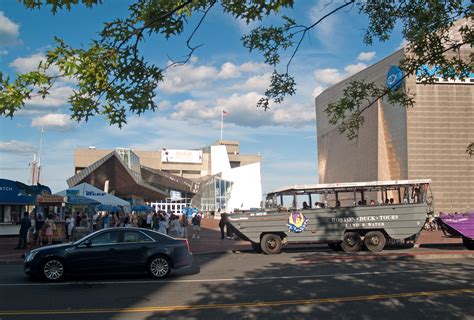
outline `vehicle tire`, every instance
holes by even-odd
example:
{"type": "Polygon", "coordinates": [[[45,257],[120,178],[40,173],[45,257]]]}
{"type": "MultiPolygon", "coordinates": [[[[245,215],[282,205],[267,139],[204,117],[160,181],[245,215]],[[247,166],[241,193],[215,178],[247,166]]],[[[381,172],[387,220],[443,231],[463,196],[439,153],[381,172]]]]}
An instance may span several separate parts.
{"type": "Polygon", "coordinates": [[[66,272],[65,267],[63,261],[57,258],[47,258],[42,265],[41,269],[42,277],[48,281],[54,282],[63,280],[65,276],[66,272]]]}
{"type": "Polygon", "coordinates": [[[465,237],[463,237],[463,243],[465,247],[469,250],[474,250],[474,241],[473,239],[469,239],[465,237]]]}
{"type": "Polygon", "coordinates": [[[255,253],[261,253],[263,252],[261,247],[260,243],[251,242],[251,244],[252,248],[255,253]]]}
{"type": "Polygon", "coordinates": [[[346,232],[344,235],[343,242],[342,240],[341,246],[344,251],[348,253],[353,253],[357,252],[361,249],[362,243],[361,238],[358,233],[354,232],[346,232]]]}
{"type": "Polygon", "coordinates": [[[158,279],[162,279],[167,277],[171,271],[171,265],[170,261],[167,257],[161,256],[154,256],[156,257],[152,257],[148,263],[147,268],[148,273],[154,278],[158,279]]]}
{"type": "Polygon", "coordinates": [[[338,251],[342,251],[341,242],[329,242],[328,245],[328,247],[335,251],[340,252],[338,251]]]}
{"type": "Polygon", "coordinates": [[[282,246],[281,237],[275,234],[266,234],[262,237],[261,242],[261,248],[264,253],[269,255],[272,254],[279,254],[281,251],[282,246]]]}
{"type": "Polygon", "coordinates": [[[386,243],[386,239],[383,233],[379,231],[370,231],[365,235],[364,239],[364,243],[368,250],[372,251],[373,252],[381,252],[384,248],[386,243]]]}

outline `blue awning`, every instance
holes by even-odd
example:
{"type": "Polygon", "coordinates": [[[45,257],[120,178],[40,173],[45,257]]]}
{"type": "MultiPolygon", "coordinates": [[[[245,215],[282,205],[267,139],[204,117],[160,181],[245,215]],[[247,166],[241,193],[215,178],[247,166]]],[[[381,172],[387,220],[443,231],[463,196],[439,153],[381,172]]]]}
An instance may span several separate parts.
{"type": "Polygon", "coordinates": [[[108,205],[98,205],[97,207],[96,205],[96,210],[99,211],[115,212],[119,212],[120,210],[120,208],[116,206],[108,205]]]}
{"type": "Polygon", "coordinates": [[[39,184],[37,185],[29,186],[21,182],[4,179],[0,179],[0,204],[23,205],[32,205],[36,203],[37,196],[43,194],[51,194],[51,190],[47,187],[39,184]]]}
{"type": "Polygon", "coordinates": [[[100,204],[100,202],[86,197],[80,196],[74,196],[68,195],[67,198],[67,204],[78,205],[96,205],[100,204]]]}
{"type": "Polygon", "coordinates": [[[132,207],[132,211],[154,211],[154,208],[151,207],[146,205],[136,205],[132,207]]]}

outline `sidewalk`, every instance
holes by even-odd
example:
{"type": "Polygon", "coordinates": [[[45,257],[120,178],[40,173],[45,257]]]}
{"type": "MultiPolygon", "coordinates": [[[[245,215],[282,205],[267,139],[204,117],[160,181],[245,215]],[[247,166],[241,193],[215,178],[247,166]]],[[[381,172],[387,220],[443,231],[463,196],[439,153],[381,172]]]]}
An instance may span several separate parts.
{"type": "MultiPolygon", "coordinates": [[[[422,231],[418,240],[415,248],[407,249],[388,248],[381,253],[375,254],[368,252],[361,252],[360,257],[365,259],[375,257],[417,257],[421,259],[446,258],[474,257],[474,251],[467,250],[462,244],[462,240],[458,238],[445,237],[441,231],[422,231]]],[[[203,219],[201,228],[200,239],[192,239],[192,230],[189,226],[188,233],[188,237],[191,250],[194,254],[201,254],[234,251],[242,251],[251,250],[251,246],[249,242],[237,240],[220,239],[220,230],[218,226],[218,220],[210,219],[203,219]]],[[[0,237],[0,263],[20,263],[22,260],[21,255],[28,250],[14,250],[18,242],[18,237],[0,237]]],[[[318,252],[321,253],[321,258],[330,257],[344,260],[349,256],[342,252],[335,252],[329,249],[325,245],[311,246],[305,245],[297,247],[306,251],[318,252]]],[[[296,246],[287,246],[290,250],[296,246]]],[[[350,255],[353,259],[355,255],[350,255]]]]}

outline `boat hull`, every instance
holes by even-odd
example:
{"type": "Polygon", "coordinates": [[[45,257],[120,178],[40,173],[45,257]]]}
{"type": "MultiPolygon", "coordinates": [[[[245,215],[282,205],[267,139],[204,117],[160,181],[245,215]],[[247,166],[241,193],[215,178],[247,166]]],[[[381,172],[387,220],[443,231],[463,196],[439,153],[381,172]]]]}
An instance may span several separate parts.
{"type": "Polygon", "coordinates": [[[260,242],[262,235],[269,233],[279,234],[287,243],[337,242],[342,240],[346,231],[356,231],[362,235],[371,230],[383,231],[388,239],[395,239],[402,240],[418,235],[427,219],[428,206],[424,204],[406,204],[404,205],[372,206],[346,207],[304,210],[285,212],[263,212],[234,214],[230,215],[228,224],[235,233],[242,239],[256,243],[260,242]]]}

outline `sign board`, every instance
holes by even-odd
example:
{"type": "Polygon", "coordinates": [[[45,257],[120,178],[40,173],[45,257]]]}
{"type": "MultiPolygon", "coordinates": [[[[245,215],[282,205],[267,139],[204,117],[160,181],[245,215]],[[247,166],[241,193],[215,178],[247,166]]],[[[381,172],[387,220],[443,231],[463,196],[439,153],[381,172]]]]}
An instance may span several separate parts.
{"type": "Polygon", "coordinates": [[[166,149],[162,149],[161,155],[161,159],[162,163],[193,163],[202,164],[202,150],[188,150],[166,149]]]}
{"type": "Polygon", "coordinates": [[[429,66],[425,64],[418,68],[416,75],[416,82],[419,83],[423,81],[429,77],[433,77],[437,84],[474,84],[474,73],[471,72],[468,76],[467,73],[462,81],[460,78],[450,79],[445,79],[439,74],[441,74],[439,66],[429,66]]]}
{"type": "Polygon", "coordinates": [[[66,197],[58,195],[40,195],[37,197],[37,201],[40,203],[58,203],[67,202],[67,199],[65,199],[66,197]]]}
{"type": "Polygon", "coordinates": [[[79,196],[80,194],[80,190],[68,190],[70,189],[66,190],[66,195],[69,196],[79,196]]]}
{"type": "Polygon", "coordinates": [[[397,66],[391,65],[387,73],[386,80],[386,82],[387,88],[392,91],[399,89],[403,81],[403,73],[399,67],[397,66]]]}

